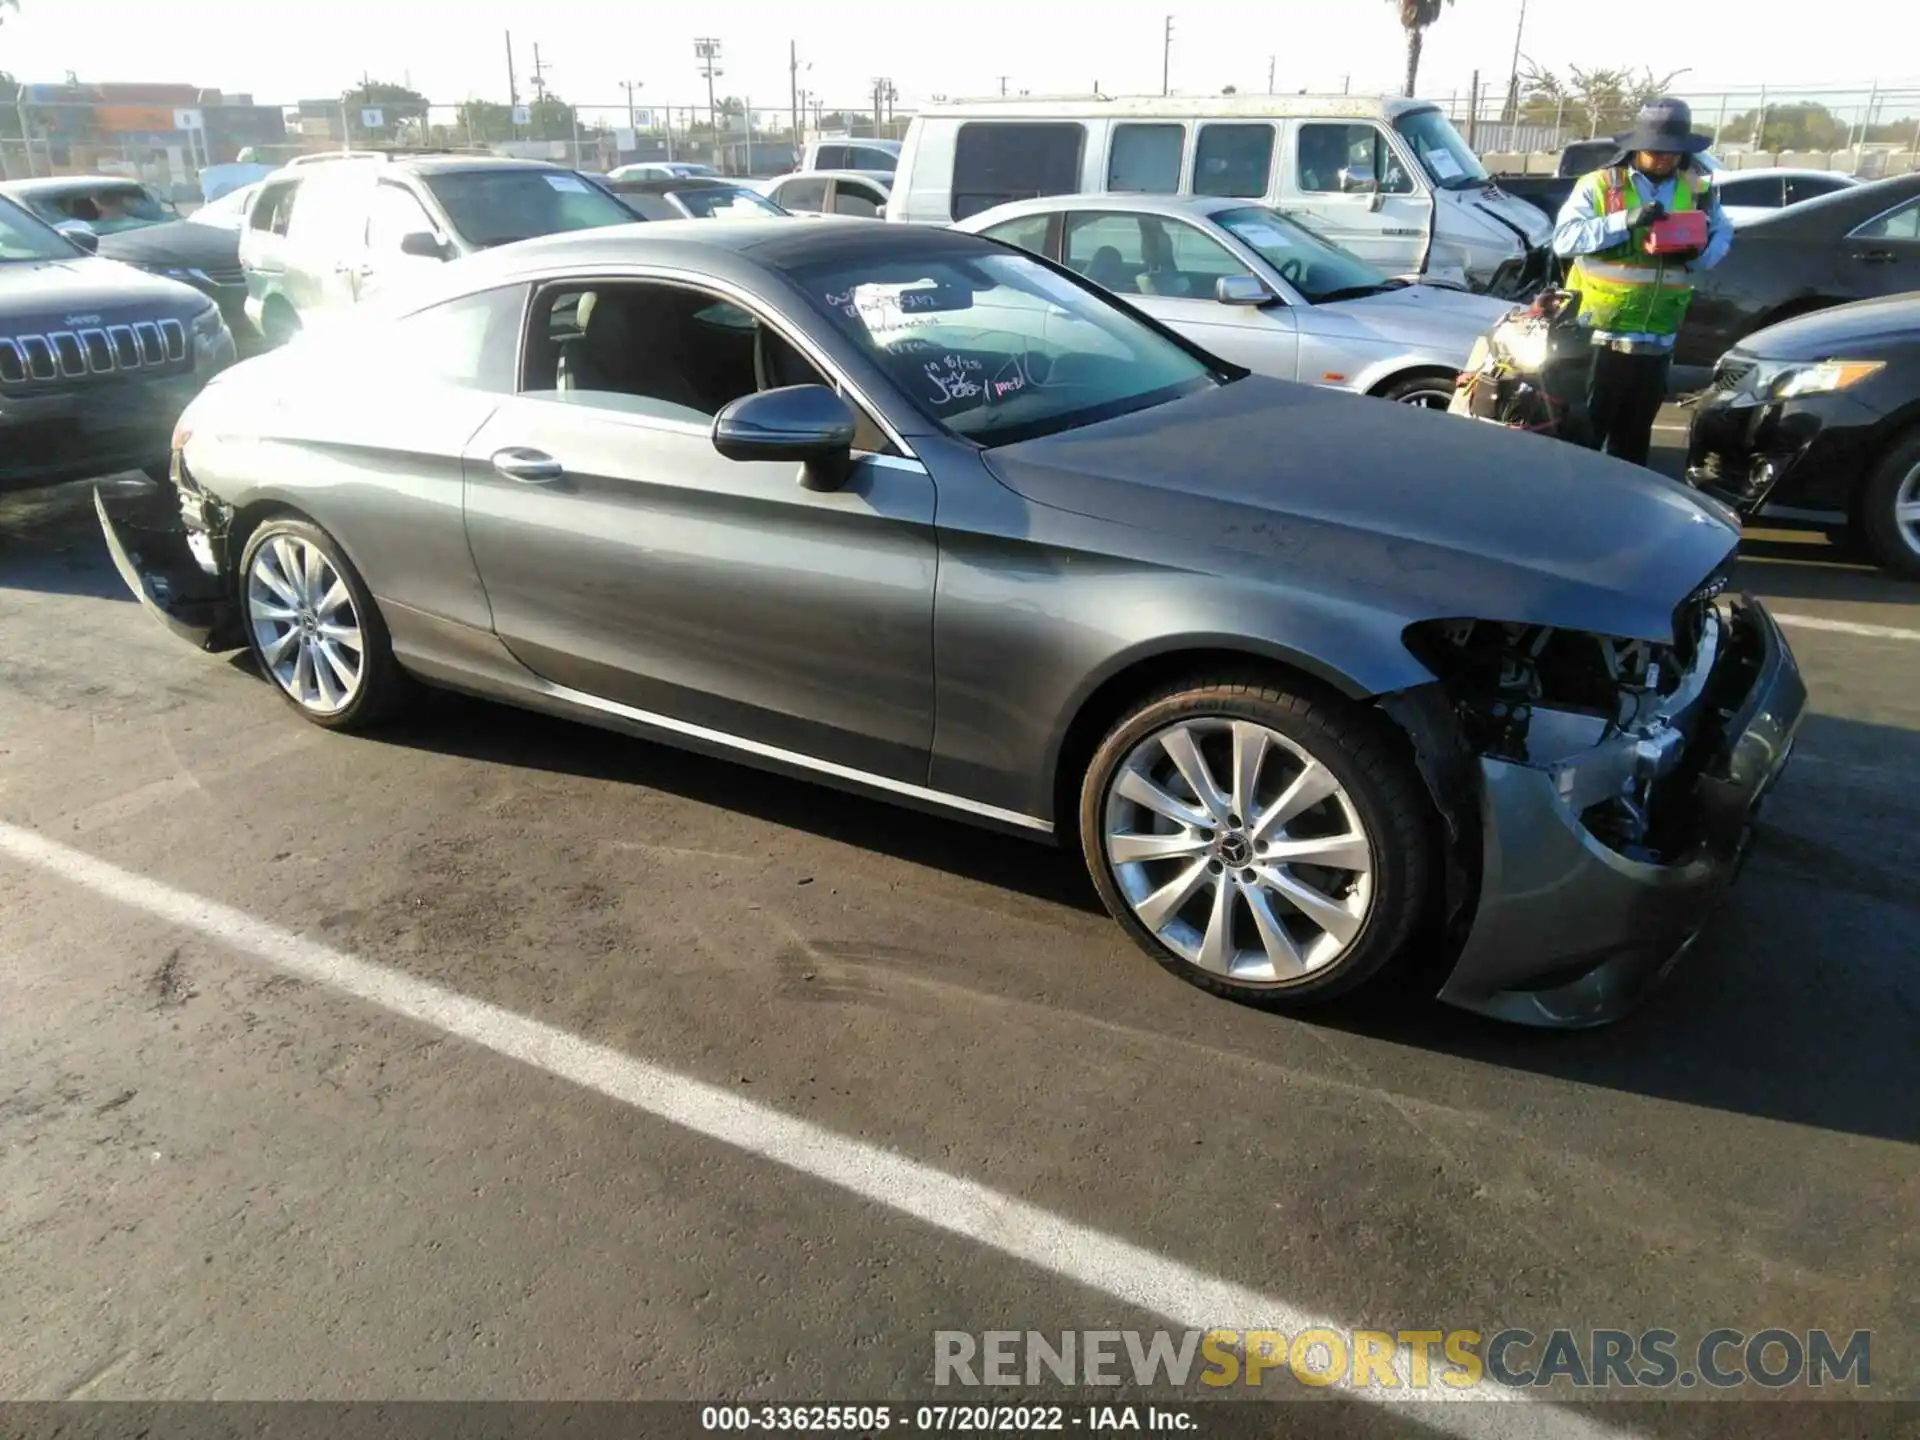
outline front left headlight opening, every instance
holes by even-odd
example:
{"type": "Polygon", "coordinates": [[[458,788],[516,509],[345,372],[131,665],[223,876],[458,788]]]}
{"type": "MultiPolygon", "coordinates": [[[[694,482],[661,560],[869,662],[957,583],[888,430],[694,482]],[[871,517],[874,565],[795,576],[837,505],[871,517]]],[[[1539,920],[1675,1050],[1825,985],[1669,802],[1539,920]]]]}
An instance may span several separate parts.
{"type": "Polygon", "coordinates": [[[1781,400],[1816,394],[1832,393],[1848,389],[1885,369],[1885,362],[1827,360],[1816,364],[1789,366],[1772,378],[1769,393],[1771,398],[1781,400]]]}

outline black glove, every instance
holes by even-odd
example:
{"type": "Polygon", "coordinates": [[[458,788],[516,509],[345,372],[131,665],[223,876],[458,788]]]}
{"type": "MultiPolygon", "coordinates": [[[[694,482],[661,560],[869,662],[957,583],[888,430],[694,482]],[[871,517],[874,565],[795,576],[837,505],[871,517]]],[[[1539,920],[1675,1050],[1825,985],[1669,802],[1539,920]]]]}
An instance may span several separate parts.
{"type": "Polygon", "coordinates": [[[1656,200],[1627,211],[1626,224],[1630,230],[1643,228],[1665,218],[1668,212],[1662,203],[1656,200]]]}

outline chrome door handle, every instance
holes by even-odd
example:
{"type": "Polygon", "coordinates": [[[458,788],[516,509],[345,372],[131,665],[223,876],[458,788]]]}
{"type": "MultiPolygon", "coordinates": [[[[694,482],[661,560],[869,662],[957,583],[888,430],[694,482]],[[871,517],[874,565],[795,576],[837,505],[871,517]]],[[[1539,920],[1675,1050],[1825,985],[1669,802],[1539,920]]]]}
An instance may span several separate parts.
{"type": "Polygon", "coordinates": [[[528,448],[512,447],[495,452],[490,459],[496,472],[508,478],[525,483],[536,484],[550,483],[563,477],[564,469],[560,462],[542,452],[528,448]]]}

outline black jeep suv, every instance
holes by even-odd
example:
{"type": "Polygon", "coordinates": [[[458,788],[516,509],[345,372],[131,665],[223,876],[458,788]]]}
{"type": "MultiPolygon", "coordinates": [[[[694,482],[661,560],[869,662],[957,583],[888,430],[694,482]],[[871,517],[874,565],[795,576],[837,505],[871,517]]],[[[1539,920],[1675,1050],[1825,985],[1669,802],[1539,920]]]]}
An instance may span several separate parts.
{"type": "Polygon", "coordinates": [[[162,474],[176,420],[203,383],[235,360],[234,340],[216,304],[184,284],[95,256],[10,201],[0,198],[0,490],[85,478],[135,468],[162,474]]]}

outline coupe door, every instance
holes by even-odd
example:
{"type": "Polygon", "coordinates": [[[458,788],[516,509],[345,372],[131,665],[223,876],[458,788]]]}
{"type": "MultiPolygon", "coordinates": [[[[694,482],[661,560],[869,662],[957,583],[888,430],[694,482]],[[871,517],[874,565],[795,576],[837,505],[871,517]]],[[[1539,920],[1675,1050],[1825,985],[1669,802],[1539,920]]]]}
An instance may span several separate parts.
{"type": "Polygon", "coordinates": [[[500,639],[533,671],[559,687],[648,716],[914,783],[925,783],[933,725],[932,601],[936,563],[933,483],[918,462],[867,453],[843,489],[826,494],[801,488],[796,464],[734,462],[719,456],[710,439],[711,414],[738,394],[810,378],[790,346],[783,366],[769,365],[757,318],[731,302],[678,287],[585,281],[535,300],[527,388],[474,435],[466,450],[467,531],[500,639]],[[618,321],[623,337],[650,356],[674,355],[673,371],[615,373],[598,361],[610,307],[646,292],[618,321]]]}

